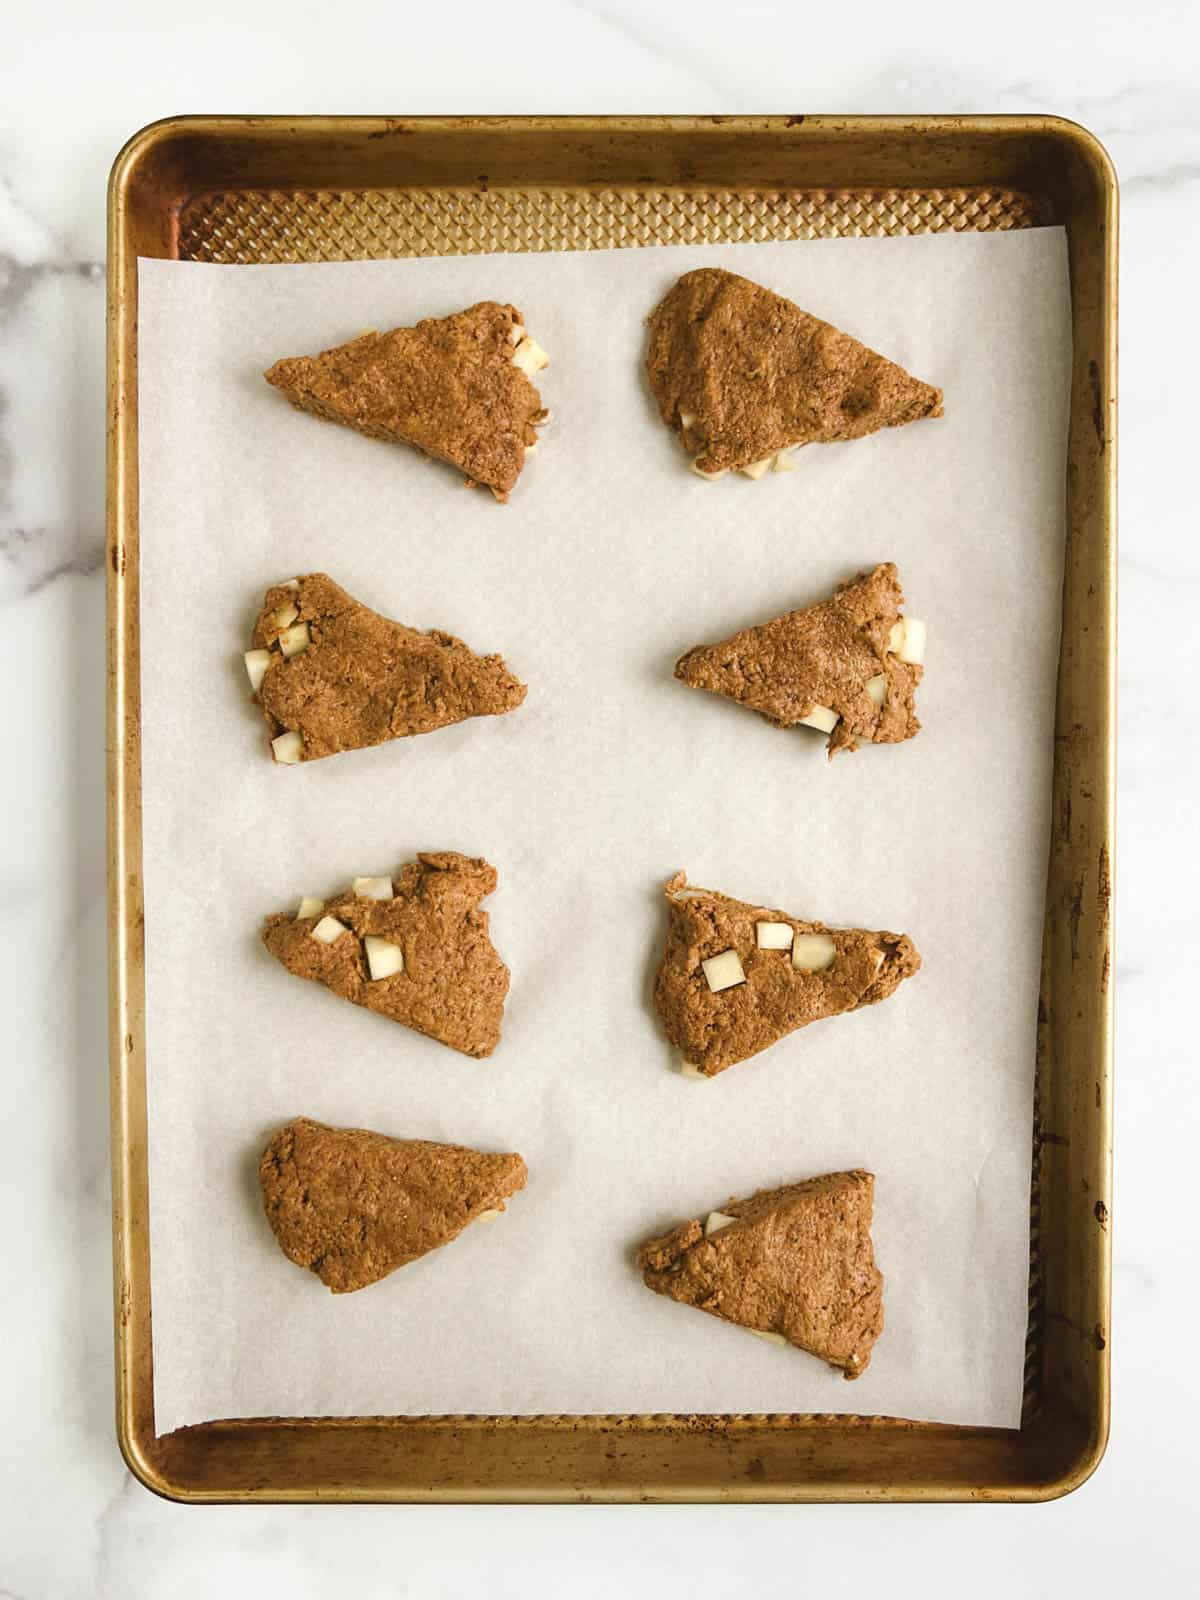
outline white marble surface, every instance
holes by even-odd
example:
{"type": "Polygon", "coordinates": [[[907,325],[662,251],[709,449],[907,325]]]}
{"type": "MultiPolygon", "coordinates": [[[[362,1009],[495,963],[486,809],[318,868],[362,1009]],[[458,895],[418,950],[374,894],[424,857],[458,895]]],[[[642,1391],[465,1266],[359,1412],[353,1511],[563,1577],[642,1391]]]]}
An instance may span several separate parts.
{"type": "Polygon", "coordinates": [[[274,1585],[295,1600],[330,1594],[381,1596],[683,1595],[701,1582],[715,1595],[869,1592],[1057,1595],[1068,1583],[1091,1595],[1195,1593],[1200,1573],[1190,1491],[1200,1384],[1190,1330],[1200,1311],[1190,1187],[1200,1088],[1188,1006],[1200,957],[1194,807],[1200,752],[1193,737],[1197,555],[1191,375],[1200,363],[1200,12],[1194,3],[1024,0],[981,10],[950,3],[806,8],[791,4],[637,4],[632,0],[444,8],[215,0],[195,10],[121,0],[104,7],[63,1],[6,8],[0,19],[0,604],[8,779],[0,902],[6,1052],[0,1097],[6,1281],[5,1413],[0,1442],[0,1597],[241,1597],[274,1585]],[[112,156],[129,131],[177,111],[358,111],[1054,111],[1082,120],[1108,144],[1123,181],[1121,817],[1118,859],[1118,1048],[1113,1441],[1100,1473],[1072,1498],[1044,1508],[180,1509],[154,1499],[126,1475],[111,1430],[104,948],[102,516],[104,179],[112,156]]]}

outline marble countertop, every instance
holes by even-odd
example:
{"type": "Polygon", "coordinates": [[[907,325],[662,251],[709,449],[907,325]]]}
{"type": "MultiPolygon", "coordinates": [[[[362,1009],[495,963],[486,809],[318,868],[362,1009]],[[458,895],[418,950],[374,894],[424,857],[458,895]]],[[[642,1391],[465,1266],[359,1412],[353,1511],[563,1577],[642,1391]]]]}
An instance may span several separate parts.
{"type": "Polygon", "coordinates": [[[1200,1107],[1197,1049],[1184,1006],[1200,965],[1199,868],[1194,819],[1200,748],[1190,735],[1200,561],[1192,480],[1195,426],[1182,375],[1200,365],[1200,13],[1193,3],[1011,0],[1001,14],[937,2],[808,11],[793,5],[534,0],[519,13],[460,0],[451,19],[433,8],[215,0],[189,15],[143,1],[19,3],[4,14],[0,112],[0,583],[9,811],[0,894],[7,1066],[0,1091],[9,1319],[4,1445],[0,1449],[0,1595],[27,1600],[251,1595],[270,1585],[290,1596],[516,1596],[685,1595],[701,1578],[711,1594],[970,1592],[974,1597],[1056,1595],[1069,1583],[1092,1595],[1195,1592],[1200,1562],[1188,1520],[1200,1381],[1186,1331],[1199,1313],[1195,1225],[1185,1191],[1200,1107]],[[103,658],[104,188],[109,163],[126,136],[151,119],[186,111],[1054,112],[1082,121],[1107,144],[1122,178],[1121,564],[1121,805],[1117,885],[1118,1046],[1112,1444],[1098,1475],[1068,1500],[1042,1508],[178,1508],[155,1499],[128,1476],[115,1447],[112,1419],[105,967],[103,658]]]}

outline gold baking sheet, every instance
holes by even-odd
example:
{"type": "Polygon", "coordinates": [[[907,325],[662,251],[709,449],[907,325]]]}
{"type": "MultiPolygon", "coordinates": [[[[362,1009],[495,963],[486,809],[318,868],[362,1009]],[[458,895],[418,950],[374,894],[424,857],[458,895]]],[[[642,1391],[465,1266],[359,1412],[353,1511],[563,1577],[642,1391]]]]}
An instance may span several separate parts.
{"type": "Polygon", "coordinates": [[[1086,131],[1052,118],[183,118],[155,125],[133,138],[114,165],[109,204],[109,598],[110,914],[115,1286],[119,1441],[133,1471],[156,1491],[190,1500],[696,1500],[1037,1499],[1069,1491],[1092,1471],[1107,1441],[1111,1104],[1111,934],[1115,527],[1116,184],[1107,156],[1086,131]],[[136,260],[141,255],[235,263],[333,260],[520,250],[555,250],[1009,228],[1054,222],[1068,229],[1074,332],[1066,563],[1051,845],[1039,1023],[1026,1414],[1020,1430],[952,1428],[868,1418],[815,1416],[232,1419],[155,1435],[147,1188],[138,700],[136,260]]]}

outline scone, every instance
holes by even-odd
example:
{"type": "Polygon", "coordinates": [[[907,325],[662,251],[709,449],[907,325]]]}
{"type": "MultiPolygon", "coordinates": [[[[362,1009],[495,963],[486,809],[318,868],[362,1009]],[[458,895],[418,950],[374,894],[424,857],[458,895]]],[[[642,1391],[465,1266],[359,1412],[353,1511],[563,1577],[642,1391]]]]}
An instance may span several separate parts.
{"type": "Polygon", "coordinates": [[[512,306],[486,300],[456,314],[382,332],[373,330],[317,355],[286,358],[276,362],[263,376],[299,409],[384,441],[407,444],[462,471],[469,486],[487,486],[498,501],[505,502],[537,440],[536,428],[549,417],[529,376],[549,364],[545,353],[526,332],[520,311],[512,306]]]}
{"type": "Polygon", "coordinates": [[[857,439],[878,430],[942,414],[942,393],[848,335],[759,284],[724,270],[703,268],[683,275],[649,317],[648,379],[664,422],[678,434],[699,475],[712,479],[731,469],[757,479],[772,467],[786,471],[792,464],[785,453],[795,446],[857,439]]]}
{"type": "Polygon", "coordinates": [[[273,586],[265,595],[244,660],[252,688],[267,721],[273,758],[283,764],[297,764],[439,729],[471,717],[503,715],[521,705],[527,692],[499,655],[479,656],[457,637],[439,630],[423,632],[383,617],[349,595],[325,573],[316,573],[273,586]]]}
{"type": "Polygon", "coordinates": [[[666,884],[669,917],[666,943],[655,986],[655,1004],[670,1043],[679,1051],[686,1074],[710,1078],[764,1050],[798,1028],[884,1000],[921,967],[920,958],[910,937],[889,932],[837,928],[689,885],[682,871],[666,884]]]}
{"type": "Polygon", "coordinates": [[[510,973],[490,941],[488,915],[478,904],[496,888],[497,872],[488,862],[453,852],[423,853],[402,868],[397,879],[364,876],[327,902],[305,896],[296,912],[275,914],[265,919],[262,935],[266,947],[291,974],[319,983],[339,997],[422,1033],[474,1058],[490,1056],[498,1042],[510,973]]]}
{"type": "Polygon", "coordinates": [[[488,1154],[457,1145],[391,1138],[369,1130],[336,1128],[298,1117],[274,1133],[260,1159],[259,1176],[265,1212],[282,1252],[292,1261],[314,1272],[334,1294],[351,1292],[371,1284],[455,1238],[471,1222],[492,1219],[506,1209],[504,1201],[525,1186],[528,1172],[520,1154],[488,1154]]]}
{"type": "Polygon", "coordinates": [[[744,1327],[780,1343],[790,1343],[841,1370],[847,1379],[859,1378],[868,1365],[873,1345],[883,1329],[882,1277],[875,1265],[870,1232],[874,1177],[868,1172],[858,1170],[830,1174],[725,1203],[720,1211],[684,1223],[642,1246],[638,1258],[647,1285],[658,1293],[744,1327]]]}
{"type": "Polygon", "coordinates": [[[841,586],[830,599],[746,629],[716,644],[695,646],[676,662],[675,676],[692,687],[719,694],[753,710],[778,727],[807,726],[829,734],[828,754],[857,749],[858,741],[889,743],[910,739],[920,730],[913,697],[923,674],[926,631],[924,622],[899,615],[903,597],[894,563],[885,563],[841,586]]]}

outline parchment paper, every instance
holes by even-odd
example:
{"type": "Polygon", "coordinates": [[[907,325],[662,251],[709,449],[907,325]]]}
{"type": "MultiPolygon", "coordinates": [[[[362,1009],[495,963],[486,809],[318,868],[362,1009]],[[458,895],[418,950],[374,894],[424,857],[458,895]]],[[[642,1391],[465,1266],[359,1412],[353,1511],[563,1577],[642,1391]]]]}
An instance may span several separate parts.
{"type": "Polygon", "coordinates": [[[214,1417],[271,1414],[857,1410],[960,1423],[1018,1423],[1026,1321],[1032,1081],[1059,621],[1069,347],[1066,247],[1058,229],[1009,234],[281,267],[141,263],[139,340],[143,743],[154,1343],[158,1431],[214,1417]],[[644,317],[679,272],[719,264],[766,282],[946,389],[946,418],[798,454],[795,473],[703,484],[658,420],[640,374],[644,317]],[[266,585],[321,568],[382,613],[502,652],[530,689],[517,713],[290,770],[272,765],[239,658],[266,585]],[[414,454],[296,414],[259,376],[272,360],[483,299],[513,300],[554,362],[538,381],[554,418],[506,508],[414,454]],[[875,1246],[885,1278],[886,1327],[867,1374],[851,1386],[816,1361],[649,1293],[631,1260],[643,1237],[738,1194],[855,1164],[877,1174],[875,1246]],[[439,847],[486,855],[500,871],[491,932],[513,975],[501,1046],[488,1062],[472,1061],[286,975],[258,943],[261,917],[439,847]],[[649,1002],[666,923],[660,885],[681,866],[693,882],[837,923],[911,932],[925,968],[885,1004],[811,1027],[708,1083],[679,1076],[649,1002]],[[532,1176],[506,1215],[361,1293],[336,1298],[280,1255],[262,1215],[254,1169],[269,1131],[294,1114],[525,1154],[532,1176]],[[783,731],[671,678],[681,651],[828,594],[836,583],[886,558],[898,561],[910,611],[930,625],[919,737],[826,762],[822,735],[783,731]]]}

